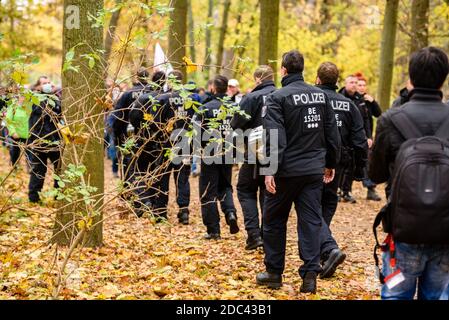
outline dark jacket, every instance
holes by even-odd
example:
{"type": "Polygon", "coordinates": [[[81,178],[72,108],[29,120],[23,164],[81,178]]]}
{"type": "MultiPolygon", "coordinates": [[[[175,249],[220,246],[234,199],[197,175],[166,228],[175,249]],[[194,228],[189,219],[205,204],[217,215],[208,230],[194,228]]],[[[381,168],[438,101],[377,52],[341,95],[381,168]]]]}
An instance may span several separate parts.
{"type": "Polygon", "coordinates": [[[320,89],[305,83],[301,74],[292,74],[285,76],[282,80],[282,88],[269,95],[266,104],[266,115],[264,115],[263,124],[268,133],[267,146],[267,155],[270,159],[275,154],[278,158],[278,171],[270,173],[279,177],[295,177],[308,175],[323,174],[325,168],[335,168],[339,159],[340,139],[334,113],[329,100],[325,93],[320,89]],[[271,129],[277,130],[278,134],[277,149],[269,134],[271,129]]]}
{"type": "Polygon", "coordinates": [[[400,92],[399,97],[395,99],[391,107],[391,108],[395,108],[399,107],[403,105],[409,101],[409,92],[407,88],[403,88],[400,92]]]}
{"type": "Polygon", "coordinates": [[[362,117],[359,110],[351,100],[336,92],[337,88],[336,86],[326,85],[317,85],[317,87],[323,90],[329,98],[336,117],[337,125],[340,133],[342,150],[342,158],[352,158],[352,149],[354,152],[355,163],[356,167],[363,168],[366,166],[368,149],[367,138],[365,134],[362,117]]]}
{"type": "Polygon", "coordinates": [[[29,120],[29,125],[30,135],[28,139],[28,145],[36,140],[41,139],[50,141],[55,142],[61,140],[61,136],[58,130],[57,125],[60,120],[60,117],[62,113],[61,108],[61,104],[60,100],[55,97],[55,99],[48,98],[40,103],[40,105],[33,105],[29,120]]]}
{"type": "Polygon", "coordinates": [[[367,100],[365,100],[366,105],[368,113],[368,118],[370,125],[370,134],[372,138],[373,136],[374,124],[373,117],[379,118],[381,116],[382,112],[382,111],[377,101],[373,100],[373,102],[371,102],[367,100]]]}
{"type": "Polygon", "coordinates": [[[367,108],[366,102],[363,96],[357,92],[353,95],[351,97],[344,87],[338,91],[347,98],[351,100],[359,109],[360,112],[362,116],[363,121],[366,134],[366,136],[370,139],[372,139],[372,131],[370,122],[370,118],[372,119],[369,115],[368,106],[367,108]]]}
{"type": "Polygon", "coordinates": [[[391,181],[396,155],[401,145],[405,140],[393,125],[390,119],[391,115],[396,112],[405,112],[418,128],[419,128],[423,135],[434,135],[436,131],[443,122],[449,115],[449,106],[442,102],[443,95],[441,91],[428,89],[416,88],[409,93],[410,101],[401,107],[391,109],[380,117],[377,124],[376,137],[372,152],[372,157],[369,167],[369,176],[372,181],[378,184],[391,181]]]}
{"type": "Polygon", "coordinates": [[[247,116],[238,113],[234,114],[233,118],[231,122],[231,127],[234,129],[240,129],[244,131],[248,129],[256,128],[262,125],[262,108],[265,104],[268,95],[277,90],[273,81],[265,81],[257,86],[253,91],[245,96],[240,103],[240,110],[244,112],[247,116]]]}
{"type": "Polygon", "coordinates": [[[118,140],[119,144],[123,143],[126,138],[127,134],[127,127],[129,123],[129,112],[133,103],[138,99],[140,95],[153,91],[152,87],[148,85],[138,83],[134,85],[131,89],[123,93],[123,94],[117,102],[114,108],[113,114],[112,126],[115,136],[118,140]]]}

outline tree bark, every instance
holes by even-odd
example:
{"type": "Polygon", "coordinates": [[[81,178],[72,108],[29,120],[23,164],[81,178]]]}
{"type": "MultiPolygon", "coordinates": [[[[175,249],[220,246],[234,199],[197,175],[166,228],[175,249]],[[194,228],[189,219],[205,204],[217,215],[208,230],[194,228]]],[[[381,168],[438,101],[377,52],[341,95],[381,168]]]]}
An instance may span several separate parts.
{"type": "MultiPolygon", "coordinates": [[[[209,27],[206,29],[205,36],[205,40],[206,46],[205,50],[204,63],[207,67],[211,64],[211,30],[209,27]]],[[[207,24],[210,24],[212,19],[214,3],[214,0],[209,0],[208,7],[208,11],[207,24]]],[[[211,77],[210,76],[210,68],[208,67],[206,73],[207,73],[207,78],[211,77]]]]}
{"type": "Polygon", "coordinates": [[[411,19],[411,33],[412,35],[410,47],[410,53],[414,53],[420,49],[428,46],[428,36],[429,14],[429,0],[412,0],[411,19]]]}
{"type": "MultiPolygon", "coordinates": [[[[106,33],[105,40],[105,54],[104,58],[106,63],[108,64],[112,51],[112,47],[114,40],[116,32],[116,29],[118,25],[120,17],[121,10],[121,6],[117,11],[113,12],[109,23],[108,32],[106,33]]],[[[116,5],[119,5],[122,1],[123,0],[116,0],[116,5]]]]}
{"type": "Polygon", "coordinates": [[[216,63],[218,67],[216,72],[220,72],[223,66],[223,60],[224,44],[226,36],[228,23],[228,18],[231,4],[231,0],[225,0],[224,6],[223,17],[222,26],[220,30],[220,31],[217,54],[217,59],[216,63]]]}
{"type": "Polygon", "coordinates": [[[188,7],[187,0],[173,0],[173,10],[170,15],[171,22],[169,30],[169,40],[168,57],[172,64],[175,69],[179,69],[183,74],[186,80],[186,69],[183,62],[183,57],[186,56],[186,46],[187,24],[187,5],[188,7]]]}
{"type": "Polygon", "coordinates": [[[275,76],[277,73],[278,47],[279,16],[279,0],[261,0],[260,15],[260,25],[259,48],[259,64],[264,65],[269,64],[275,72],[275,76]]]}
{"type": "Polygon", "coordinates": [[[381,51],[379,76],[378,94],[380,106],[385,111],[390,107],[391,89],[393,75],[394,61],[394,54],[397,26],[398,10],[399,0],[387,0],[385,10],[384,25],[382,35],[381,51]]]}
{"type": "Polygon", "coordinates": [[[104,124],[103,107],[98,102],[104,94],[104,85],[103,81],[104,67],[100,61],[96,61],[94,66],[89,66],[88,60],[80,55],[87,54],[95,54],[100,55],[104,44],[102,27],[95,28],[91,27],[92,23],[88,19],[89,14],[96,15],[103,7],[103,0],[88,1],[80,0],[64,0],[63,52],[65,57],[68,52],[76,46],[72,66],[79,66],[79,72],[68,70],[62,72],[62,81],[63,93],[62,108],[65,121],[73,133],[80,137],[84,133],[87,137],[83,144],[66,144],[64,152],[64,162],[63,171],[69,164],[84,165],[87,170],[82,179],[86,184],[97,189],[92,195],[96,202],[91,208],[82,201],[65,206],[63,211],[58,213],[56,219],[53,241],[61,245],[70,245],[78,232],[78,221],[82,218],[87,216],[92,218],[92,227],[88,229],[83,241],[83,246],[96,247],[102,245],[102,212],[104,189],[104,160],[103,156],[104,124]],[[68,6],[79,9],[79,18],[70,10],[68,6]],[[79,21],[76,28],[69,24],[73,17],[79,21]]]}

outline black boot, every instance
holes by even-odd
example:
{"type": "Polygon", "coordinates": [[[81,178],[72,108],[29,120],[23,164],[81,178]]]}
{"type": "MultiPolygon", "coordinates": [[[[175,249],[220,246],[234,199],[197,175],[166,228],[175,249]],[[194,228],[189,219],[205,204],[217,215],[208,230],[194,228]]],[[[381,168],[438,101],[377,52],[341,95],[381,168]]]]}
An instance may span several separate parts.
{"type": "Polygon", "coordinates": [[[221,238],[220,234],[218,233],[207,233],[204,237],[205,240],[220,240],[221,238]]]}
{"type": "Polygon", "coordinates": [[[178,219],[179,223],[183,224],[184,225],[188,225],[189,223],[189,209],[187,208],[181,208],[178,214],[178,219]]]}
{"type": "Polygon", "coordinates": [[[230,228],[230,232],[231,234],[235,234],[239,232],[239,229],[237,221],[237,217],[235,212],[229,212],[225,214],[225,217],[226,221],[230,228]]]}
{"type": "Polygon", "coordinates": [[[381,201],[381,199],[380,197],[376,192],[374,188],[368,188],[367,196],[367,200],[377,201],[381,201]]]}
{"type": "Polygon", "coordinates": [[[348,202],[352,204],[355,204],[356,202],[355,198],[353,198],[352,194],[348,192],[344,192],[346,193],[343,193],[342,200],[344,202],[348,202]]]}
{"type": "Polygon", "coordinates": [[[266,272],[261,273],[257,274],[256,278],[256,282],[259,286],[260,285],[266,286],[272,289],[279,289],[282,285],[282,276],[283,275],[266,272]]]}
{"type": "Polygon", "coordinates": [[[323,270],[320,275],[320,278],[328,278],[332,277],[335,272],[337,267],[344,262],[345,258],[346,258],[346,254],[341,251],[340,249],[336,248],[334,249],[333,249],[329,252],[324,254],[322,259],[323,261],[323,270]]]}
{"type": "Polygon", "coordinates": [[[316,292],[316,283],[317,273],[315,272],[307,272],[304,277],[303,280],[303,282],[300,288],[300,292],[305,293],[311,293],[315,294],[316,292]]]}
{"type": "Polygon", "coordinates": [[[249,234],[246,242],[246,246],[245,249],[248,250],[254,250],[258,248],[259,247],[263,247],[263,241],[260,235],[260,233],[256,233],[254,234],[249,234]]]}

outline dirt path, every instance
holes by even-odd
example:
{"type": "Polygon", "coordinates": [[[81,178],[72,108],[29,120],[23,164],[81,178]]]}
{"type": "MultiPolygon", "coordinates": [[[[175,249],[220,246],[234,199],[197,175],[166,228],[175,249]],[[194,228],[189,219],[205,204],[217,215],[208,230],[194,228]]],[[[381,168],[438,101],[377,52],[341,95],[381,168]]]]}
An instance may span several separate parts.
{"type": "MultiPolygon", "coordinates": [[[[297,272],[300,262],[297,251],[296,215],[293,211],[289,220],[286,269],[283,287],[279,290],[271,290],[254,285],[256,273],[263,270],[263,251],[248,252],[244,250],[246,236],[244,232],[231,236],[222,216],[222,240],[210,242],[202,239],[205,229],[201,220],[198,192],[198,178],[191,178],[192,191],[191,206],[191,223],[187,226],[179,225],[176,218],[177,208],[173,203],[174,195],[172,190],[170,197],[169,223],[164,225],[153,225],[149,219],[139,219],[131,215],[123,216],[119,214],[121,205],[116,201],[109,202],[105,213],[104,236],[104,247],[97,249],[85,249],[78,251],[67,268],[72,272],[61,295],[67,299],[110,299],[330,299],[377,299],[378,289],[374,274],[372,253],[373,239],[371,228],[374,216],[383,204],[365,201],[366,192],[358,182],[353,193],[358,200],[357,204],[340,204],[332,226],[333,232],[342,249],[348,254],[347,260],[330,280],[319,280],[317,295],[299,294],[300,279],[297,272]]],[[[18,191],[12,197],[13,207],[0,216],[0,299],[45,299],[50,295],[53,285],[55,269],[51,269],[55,247],[45,245],[51,235],[53,212],[45,206],[31,206],[27,203],[26,190],[29,176],[23,171],[16,174],[14,179],[6,183],[6,193],[3,189],[0,195],[1,207],[14,189],[18,191]]],[[[111,176],[109,161],[106,165],[107,190],[112,193],[118,181],[111,176]]],[[[236,204],[238,208],[239,224],[243,231],[243,217],[234,192],[236,204]]],[[[7,153],[3,150],[0,155],[0,163],[7,163],[7,153]]],[[[0,169],[1,177],[5,176],[9,168],[4,164],[0,169]]]]}

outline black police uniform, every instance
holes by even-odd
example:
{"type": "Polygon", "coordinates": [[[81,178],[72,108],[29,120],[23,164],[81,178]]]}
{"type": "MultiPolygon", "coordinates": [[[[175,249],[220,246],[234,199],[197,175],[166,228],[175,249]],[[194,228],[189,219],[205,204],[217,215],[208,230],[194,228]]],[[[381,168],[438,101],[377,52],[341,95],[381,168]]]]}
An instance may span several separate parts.
{"type": "MultiPolygon", "coordinates": [[[[144,83],[135,83],[131,89],[123,93],[123,94],[116,103],[114,108],[112,122],[112,127],[116,142],[116,146],[122,146],[128,136],[129,115],[132,104],[143,94],[150,93],[155,90],[151,86],[144,83]]],[[[132,175],[132,170],[129,165],[132,159],[128,156],[122,155],[120,151],[118,154],[121,157],[120,162],[122,162],[124,176],[123,180],[128,181],[132,175]]]]}
{"type": "MultiPolygon", "coordinates": [[[[363,96],[357,92],[353,95],[351,95],[347,92],[345,88],[342,88],[339,92],[347,98],[351,100],[358,108],[362,116],[365,132],[367,139],[372,139],[372,131],[370,123],[368,107],[367,108],[366,102],[363,96]]],[[[354,166],[350,166],[346,171],[341,181],[340,187],[343,193],[346,194],[352,191],[352,186],[354,178],[354,166]]]]}
{"type": "Polygon", "coordinates": [[[338,129],[340,134],[341,142],[341,156],[336,168],[335,177],[331,183],[324,185],[322,204],[322,213],[325,224],[322,229],[321,238],[321,253],[324,254],[330,250],[338,248],[337,243],[331,235],[329,228],[333,217],[336,211],[338,202],[338,196],[337,192],[343,173],[347,170],[348,166],[352,166],[352,154],[354,155],[355,169],[355,176],[359,179],[363,178],[363,171],[366,166],[368,145],[363,124],[362,117],[357,107],[348,99],[342,95],[336,92],[337,87],[332,85],[317,85],[317,87],[323,90],[329,99],[335,114],[338,129]]]}
{"type": "MultiPolygon", "coordinates": [[[[37,202],[40,200],[39,193],[43,188],[45,177],[47,170],[47,161],[50,160],[54,167],[56,173],[59,172],[61,164],[61,156],[62,152],[60,143],[61,137],[56,124],[60,121],[61,111],[61,102],[56,98],[49,97],[38,105],[33,105],[29,120],[29,125],[30,135],[27,141],[30,152],[30,164],[31,168],[29,186],[29,202],[37,202]]],[[[53,186],[58,187],[56,179],[53,186]]]]}
{"type": "MultiPolygon", "coordinates": [[[[220,219],[217,205],[217,201],[220,201],[221,209],[224,213],[227,221],[229,224],[228,218],[231,214],[235,215],[236,211],[232,195],[232,169],[233,165],[224,163],[224,151],[233,152],[232,147],[226,146],[220,152],[211,152],[209,160],[213,159],[216,163],[206,163],[204,158],[201,164],[201,171],[199,179],[199,185],[202,219],[209,235],[220,235],[220,219]]],[[[225,94],[214,95],[212,100],[205,104],[201,107],[202,113],[195,116],[195,121],[201,123],[201,128],[202,136],[206,131],[213,130],[219,130],[218,135],[224,138],[229,132],[231,119],[229,115],[223,121],[219,128],[212,129],[209,125],[211,120],[216,119],[222,111],[221,108],[225,106],[221,100],[225,99],[225,94]]],[[[220,147],[216,142],[202,140],[202,148],[210,148],[213,146],[220,147]]],[[[236,228],[233,233],[238,232],[236,228]]]]}
{"type": "MultiPolygon", "coordinates": [[[[246,230],[248,234],[248,239],[253,239],[261,236],[261,228],[259,220],[258,200],[258,190],[259,192],[259,200],[261,212],[263,212],[263,205],[265,189],[264,177],[260,176],[257,167],[256,163],[248,163],[247,157],[239,172],[239,177],[237,187],[237,195],[242,208],[246,230]]],[[[273,81],[265,81],[260,84],[250,93],[245,96],[240,103],[240,110],[250,117],[236,113],[231,122],[231,128],[236,129],[246,130],[256,128],[262,126],[262,110],[268,95],[276,90],[275,85],[273,81]]],[[[247,141],[245,141],[245,153],[248,150],[247,141]]]]}
{"type": "Polygon", "coordinates": [[[283,78],[282,82],[283,88],[271,94],[267,100],[267,111],[263,121],[265,129],[269,130],[273,129],[278,131],[278,140],[277,147],[270,136],[267,141],[267,154],[270,159],[273,155],[277,155],[279,167],[276,171],[265,168],[267,173],[275,176],[276,194],[266,193],[263,217],[263,236],[265,255],[265,264],[267,272],[280,274],[284,272],[287,223],[292,204],[295,204],[298,217],[298,230],[300,258],[304,261],[298,272],[303,279],[307,272],[321,273],[320,260],[320,239],[319,235],[323,222],[321,211],[321,202],[323,186],[323,174],[325,168],[335,168],[339,157],[340,140],[334,112],[327,96],[321,89],[306,84],[301,74],[291,74],[283,78]]]}

